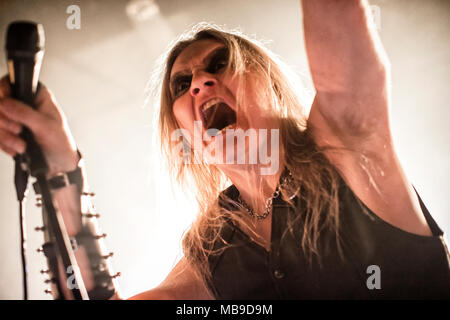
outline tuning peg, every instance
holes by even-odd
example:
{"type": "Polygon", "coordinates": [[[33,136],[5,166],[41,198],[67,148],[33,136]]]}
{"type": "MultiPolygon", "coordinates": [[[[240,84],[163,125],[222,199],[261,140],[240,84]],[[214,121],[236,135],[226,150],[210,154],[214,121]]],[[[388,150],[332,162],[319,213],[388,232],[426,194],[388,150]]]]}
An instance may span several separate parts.
{"type": "Polygon", "coordinates": [[[106,233],[102,233],[104,234],[94,236],[94,238],[98,240],[99,239],[104,238],[108,235],[106,233]]]}
{"type": "Polygon", "coordinates": [[[40,253],[42,252],[44,253],[48,252],[53,245],[51,244],[53,243],[48,242],[44,243],[41,247],[37,248],[37,250],[36,251],[40,253]]]}
{"type": "Polygon", "coordinates": [[[40,272],[42,274],[47,274],[51,271],[48,269],[41,269],[40,272]]]}
{"type": "Polygon", "coordinates": [[[48,284],[51,283],[56,283],[56,279],[54,278],[50,278],[52,279],[48,279],[44,280],[44,283],[48,284]]]}
{"type": "Polygon", "coordinates": [[[121,272],[118,272],[114,275],[110,277],[113,279],[114,279],[121,276],[121,272]]]}
{"type": "Polygon", "coordinates": [[[107,259],[113,256],[115,254],[112,252],[108,253],[110,254],[104,255],[102,257],[103,259],[107,259]]]}
{"type": "Polygon", "coordinates": [[[36,196],[36,201],[35,206],[39,208],[42,207],[42,197],[38,196],[37,198],[36,196]]]}
{"type": "Polygon", "coordinates": [[[97,195],[93,192],[82,192],[82,195],[87,196],[94,197],[97,195]]]}
{"type": "Polygon", "coordinates": [[[45,288],[44,293],[48,294],[52,294],[52,291],[50,289],[46,289],[45,288]]]}
{"type": "Polygon", "coordinates": [[[40,226],[42,227],[35,227],[34,230],[37,231],[43,231],[41,232],[45,231],[46,227],[45,229],[45,226],[40,226]]]}
{"type": "Polygon", "coordinates": [[[100,214],[96,213],[82,213],[82,216],[88,218],[99,218],[100,216],[100,214]]]}

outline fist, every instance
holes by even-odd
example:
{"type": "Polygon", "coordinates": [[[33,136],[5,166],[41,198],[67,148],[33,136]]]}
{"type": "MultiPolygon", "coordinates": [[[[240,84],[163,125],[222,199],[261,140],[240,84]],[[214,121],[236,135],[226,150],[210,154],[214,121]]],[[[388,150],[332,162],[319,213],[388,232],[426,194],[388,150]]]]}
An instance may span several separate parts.
{"type": "Polygon", "coordinates": [[[51,93],[45,86],[41,85],[36,97],[35,102],[37,110],[33,109],[29,106],[11,97],[11,90],[8,77],[4,76],[0,81],[0,149],[11,156],[24,153],[26,150],[26,142],[19,136],[24,126],[29,128],[33,134],[36,141],[41,147],[49,166],[49,176],[62,172],[70,171],[75,169],[79,160],[77,152],[76,144],[71,133],[65,117],[63,113],[58,107],[54,97],[51,93]]]}

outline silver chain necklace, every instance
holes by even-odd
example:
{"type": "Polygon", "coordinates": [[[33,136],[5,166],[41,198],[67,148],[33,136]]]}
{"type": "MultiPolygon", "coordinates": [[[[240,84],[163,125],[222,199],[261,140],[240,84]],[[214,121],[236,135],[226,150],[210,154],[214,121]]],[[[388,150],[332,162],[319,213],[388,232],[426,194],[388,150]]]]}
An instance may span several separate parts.
{"type": "Polygon", "coordinates": [[[240,204],[247,212],[252,218],[255,218],[259,220],[261,219],[265,219],[270,213],[273,205],[273,200],[279,196],[281,192],[281,189],[285,187],[287,184],[292,182],[293,178],[291,172],[287,169],[287,174],[283,179],[280,185],[279,183],[271,197],[269,197],[266,201],[266,207],[263,213],[261,214],[255,213],[251,207],[243,200],[240,194],[239,193],[238,200],[240,204]]]}

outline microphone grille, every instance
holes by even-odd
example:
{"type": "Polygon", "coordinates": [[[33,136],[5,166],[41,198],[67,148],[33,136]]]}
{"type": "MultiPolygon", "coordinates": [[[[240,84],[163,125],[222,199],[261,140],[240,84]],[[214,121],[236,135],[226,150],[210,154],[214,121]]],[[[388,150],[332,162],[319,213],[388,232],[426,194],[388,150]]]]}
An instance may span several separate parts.
{"type": "Polygon", "coordinates": [[[17,21],[12,23],[8,26],[6,44],[6,50],[11,52],[12,51],[19,51],[36,52],[44,50],[45,39],[43,26],[41,24],[37,24],[33,22],[25,21],[17,21]]]}

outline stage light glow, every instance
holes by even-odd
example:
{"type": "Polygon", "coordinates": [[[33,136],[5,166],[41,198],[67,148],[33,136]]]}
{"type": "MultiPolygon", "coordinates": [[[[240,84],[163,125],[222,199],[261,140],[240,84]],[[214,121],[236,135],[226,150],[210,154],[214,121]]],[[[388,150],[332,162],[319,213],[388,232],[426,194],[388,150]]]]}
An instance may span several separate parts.
{"type": "Polygon", "coordinates": [[[156,4],[154,0],[130,0],[126,7],[126,12],[130,19],[136,22],[140,22],[148,20],[159,13],[159,8],[157,4],[156,4]]]}

